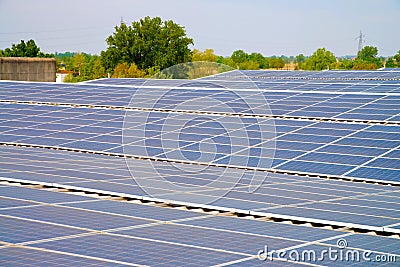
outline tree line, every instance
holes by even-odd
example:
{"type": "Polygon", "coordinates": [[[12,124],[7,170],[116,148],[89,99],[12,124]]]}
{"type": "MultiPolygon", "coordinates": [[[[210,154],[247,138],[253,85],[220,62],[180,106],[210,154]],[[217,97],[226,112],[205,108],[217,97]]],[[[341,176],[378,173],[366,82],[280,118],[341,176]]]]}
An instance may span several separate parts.
{"type": "Polygon", "coordinates": [[[106,39],[107,49],[98,55],[92,55],[85,53],[74,53],[70,52],[50,54],[43,53],[33,40],[23,41],[19,44],[12,44],[11,48],[0,50],[0,56],[23,57],[52,57],[56,59],[58,69],[70,73],[66,79],[67,82],[76,82],[106,77],[109,73],[111,77],[124,78],[150,77],[161,70],[180,63],[195,61],[205,61],[221,63],[242,70],[275,69],[282,69],[290,65],[293,69],[306,70],[347,69],[377,69],[384,66],[388,68],[400,68],[400,51],[395,55],[386,59],[378,56],[378,48],[371,46],[366,46],[360,50],[355,58],[338,58],[330,51],[320,47],[310,56],[299,55],[290,57],[282,56],[267,57],[258,52],[248,53],[242,50],[236,50],[230,56],[226,57],[216,55],[213,49],[206,49],[202,51],[195,49],[191,50],[189,46],[194,44],[193,39],[187,36],[184,27],[177,24],[171,20],[163,21],[158,17],[152,18],[146,17],[129,25],[122,23],[116,27],[113,33],[106,39]]]}
{"type": "Polygon", "coordinates": [[[11,48],[7,48],[4,50],[0,50],[0,57],[33,57],[50,58],[54,57],[54,54],[49,54],[41,52],[39,47],[36,44],[34,40],[31,39],[26,42],[23,40],[18,44],[12,44],[11,48]]]}
{"type": "Polygon", "coordinates": [[[386,58],[378,57],[378,51],[377,47],[370,46],[366,46],[360,50],[355,58],[336,58],[332,52],[322,48],[317,49],[311,56],[307,58],[301,54],[295,57],[295,62],[298,69],[309,70],[343,69],[348,70],[352,69],[355,70],[369,70],[376,69],[384,67],[389,68],[400,68],[400,49],[396,55],[386,58]]]}

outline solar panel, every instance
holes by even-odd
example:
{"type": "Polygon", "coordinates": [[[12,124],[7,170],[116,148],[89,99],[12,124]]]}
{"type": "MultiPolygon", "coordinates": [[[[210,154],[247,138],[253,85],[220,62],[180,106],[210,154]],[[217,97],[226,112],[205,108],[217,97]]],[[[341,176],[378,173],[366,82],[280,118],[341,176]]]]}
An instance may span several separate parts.
{"type": "Polygon", "coordinates": [[[43,250],[39,249],[22,247],[8,247],[0,249],[0,264],[3,266],[13,266],[30,265],[35,266],[46,263],[53,266],[66,265],[70,266],[75,264],[91,266],[89,265],[102,266],[127,266],[124,264],[104,259],[98,258],[85,257],[80,255],[73,255],[65,253],[61,253],[56,251],[43,250]]]}
{"type": "MultiPolygon", "coordinates": [[[[186,95],[183,89],[169,92],[170,96],[165,96],[157,101],[163,91],[162,89],[156,89],[153,101],[158,103],[154,104],[142,100],[148,100],[149,95],[144,99],[138,97],[133,98],[134,102],[129,103],[131,97],[126,97],[123,102],[108,100],[102,102],[85,100],[80,97],[68,101],[66,100],[49,99],[43,102],[49,103],[66,103],[70,105],[98,105],[102,107],[106,106],[122,108],[127,107],[137,109],[156,109],[206,113],[210,112],[226,114],[229,107],[229,113],[234,113],[265,116],[305,118],[316,118],[332,120],[336,120],[373,121],[378,123],[384,121],[399,122],[399,113],[395,106],[399,96],[391,95],[370,95],[364,96],[357,94],[329,94],[289,93],[267,92],[269,93],[258,92],[250,93],[239,101],[233,100],[236,96],[232,95],[222,97],[224,91],[207,91],[203,93],[198,90],[194,90],[200,94],[194,94],[186,95]],[[191,101],[200,97],[204,97],[216,99],[220,103],[206,105],[200,111],[196,105],[188,104],[183,108],[177,104],[187,101],[191,101]],[[252,106],[247,106],[250,102],[252,106]],[[224,107],[227,103],[228,107],[224,107]]],[[[38,111],[28,105],[25,114],[38,122],[50,122],[50,118],[42,117],[38,118],[34,116],[38,111]]],[[[8,104],[11,106],[2,106],[4,113],[1,118],[4,119],[14,119],[18,113],[22,116],[21,111],[11,114],[12,108],[14,104],[8,104]]],[[[64,115],[56,112],[52,115],[60,118],[64,115]]],[[[26,99],[22,101],[34,101],[31,99],[26,99]]],[[[90,121],[90,116],[84,116],[90,121]]],[[[197,100],[195,104],[199,104],[197,100]]],[[[18,101],[22,100],[12,99],[18,101]]]]}
{"type": "MultiPolygon", "coordinates": [[[[279,174],[268,174],[263,186],[253,193],[248,191],[249,180],[245,177],[236,185],[225,184],[226,188],[234,186],[232,190],[211,204],[219,207],[257,211],[264,211],[274,213],[337,221],[343,223],[349,223],[353,221],[365,222],[366,225],[383,226],[399,222],[399,216],[389,211],[393,209],[389,201],[382,201],[381,197],[391,192],[396,193],[396,188],[379,185],[354,184],[347,182],[303,177],[279,174]],[[356,202],[370,200],[369,206],[375,213],[367,213],[362,211],[354,212],[354,216],[349,216],[349,208],[356,208],[362,205],[356,202]],[[312,206],[322,202],[332,204],[330,209],[325,210],[312,206]],[[379,213],[386,210],[388,212],[386,219],[382,219],[379,213]],[[309,206],[310,212],[306,213],[304,209],[309,206]],[[351,204],[345,201],[356,201],[351,204]]],[[[2,164],[3,177],[45,182],[62,183],[66,185],[126,194],[147,196],[146,189],[137,185],[127,170],[123,159],[91,154],[84,154],[61,151],[37,151],[37,149],[17,148],[6,148],[1,155],[1,159],[14,162],[8,169],[2,164]],[[17,159],[22,151],[26,156],[29,151],[33,152],[31,158],[17,159]],[[24,169],[30,171],[18,171],[23,163],[24,169]],[[59,180],[64,177],[68,177],[68,181],[59,180]]],[[[185,173],[161,162],[156,164],[164,173],[164,178],[172,182],[191,188],[193,192],[187,192],[194,197],[200,195],[211,199],[219,194],[218,190],[206,186],[220,172],[215,168],[208,168],[197,175],[190,173],[185,173]],[[206,187],[196,188],[200,185],[206,187]]],[[[176,199],[178,192],[170,192],[159,185],[156,197],[166,199],[176,199]]],[[[138,169],[137,175],[147,176],[152,173],[141,160],[136,160],[135,164],[138,169]]],[[[105,206],[94,202],[80,203],[76,207],[89,207],[102,210],[105,206]]],[[[3,196],[10,196],[9,190],[15,194],[15,190],[5,188],[1,190],[3,196]]],[[[33,193],[26,193],[36,200],[46,199],[46,195],[36,197],[33,193]]],[[[62,199],[66,202],[76,202],[74,198],[82,198],[78,196],[72,196],[72,200],[62,199]]],[[[392,197],[394,203],[399,196],[392,197]]],[[[107,210],[117,209],[115,205],[107,210]]],[[[55,197],[62,197],[58,194],[54,193],[55,197]]],[[[219,188],[220,192],[225,188],[219,188]]],[[[50,195],[47,201],[51,200],[50,195]]]]}
{"type": "Polygon", "coordinates": [[[387,80],[391,79],[400,80],[400,72],[391,70],[369,71],[368,70],[362,71],[341,70],[325,71],[282,71],[254,70],[236,70],[231,72],[222,73],[203,78],[207,80],[212,79],[221,79],[225,80],[236,79],[241,79],[243,76],[250,77],[250,79],[292,79],[315,80],[319,79],[346,80],[387,80]]]}
{"type": "MultiPolygon", "coordinates": [[[[266,263],[257,259],[257,254],[267,246],[274,250],[289,250],[316,245],[315,251],[320,253],[323,249],[319,246],[336,248],[338,240],[345,240],[352,248],[362,250],[371,250],[376,254],[398,255],[397,240],[384,237],[355,234],[325,229],[231,217],[210,215],[160,207],[106,200],[92,200],[60,205],[55,203],[50,206],[37,203],[33,209],[13,207],[0,210],[3,229],[8,231],[0,235],[4,245],[1,250],[2,258],[7,264],[19,261],[26,262],[28,256],[35,256],[37,252],[45,253],[42,258],[54,254],[56,264],[67,256],[68,260],[73,264],[91,261],[101,264],[109,263],[151,265],[156,262],[154,251],[168,251],[168,256],[174,256],[162,264],[166,265],[178,265],[188,263],[195,266],[200,266],[233,262],[246,264],[255,263],[266,263]],[[89,222],[99,216],[106,218],[93,224],[89,222]],[[82,213],[87,213],[91,216],[81,217],[82,213]],[[104,230],[100,233],[95,229],[99,227],[104,230]],[[25,256],[19,255],[22,251],[26,252],[25,256]],[[138,225],[138,221],[147,223],[138,225]],[[43,211],[34,213],[35,209],[43,211]],[[45,208],[52,211],[44,212],[45,208]],[[90,227],[81,229],[85,225],[90,227]],[[33,227],[37,231],[30,231],[33,227]],[[124,226],[125,222],[130,226],[124,226]],[[147,248],[151,248],[150,254],[147,248]],[[388,246],[388,242],[393,244],[388,246]]],[[[22,198],[20,194],[15,193],[13,198],[22,198]]],[[[321,259],[321,264],[326,263],[329,259],[321,259]]],[[[49,194],[56,192],[42,191],[49,194]]],[[[68,195],[63,193],[55,194],[68,195]]]]}
{"type": "MultiPolygon", "coordinates": [[[[44,114],[24,115],[0,122],[2,133],[0,140],[6,143],[18,143],[28,145],[36,145],[121,154],[122,153],[140,157],[149,157],[177,161],[181,160],[257,168],[271,168],[288,171],[315,173],[338,176],[342,175],[359,178],[396,181],[396,174],[399,169],[396,159],[390,157],[399,150],[400,133],[398,133],[397,126],[375,125],[364,123],[345,123],[279,120],[249,118],[243,119],[225,116],[186,114],[172,114],[156,111],[128,111],[129,121],[124,123],[125,131],[121,131],[125,115],[123,111],[83,108],[76,110],[68,107],[60,107],[44,114]],[[367,172],[358,169],[364,162],[367,167],[379,167],[387,169],[387,173],[367,172]],[[183,131],[179,128],[187,122],[190,122],[183,131]],[[275,156],[269,150],[276,148],[275,156]],[[45,123],[39,118],[47,118],[45,123]],[[199,140],[203,144],[200,151],[199,140]],[[65,114],[64,119],[58,114],[65,114]],[[275,139],[274,144],[269,142],[275,139]]],[[[1,104],[11,113],[18,110],[15,105],[1,104]]],[[[29,104],[20,107],[32,108],[29,104]]]]}
{"type": "MultiPolygon", "coordinates": [[[[373,251],[374,255],[399,257],[398,238],[400,223],[399,205],[400,139],[398,103],[400,99],[400,72],[389,70],[374,71],[334,71],[312,72],[274,71],[233,71],[196,80],[103,79],[77,84],[59,84],[0,82],[0,219],[5,227],[0,232],[0,265],[35,265],[28,257],[38,257],[55,266],[62,260],[70,265],[87,264],[106,265],[225,266],[266,264],[256,255],[267,246],[273,250],[313,249],[317,252],[332,247],[337,249],[340,241],[352,249],[351,253],[373,251]],[[157,261],[165,250],[169,254],[164,261],[157,261]],[[247,218],[228,217],[227,214],[238,214],[247,218]],[[373,230],[378,237],[361,233],[373,230]]],[[[326,259],[320,262],[279,259],[269,263],[280,266],[290,263],[342,266],[342,262],[326,259]]]]}

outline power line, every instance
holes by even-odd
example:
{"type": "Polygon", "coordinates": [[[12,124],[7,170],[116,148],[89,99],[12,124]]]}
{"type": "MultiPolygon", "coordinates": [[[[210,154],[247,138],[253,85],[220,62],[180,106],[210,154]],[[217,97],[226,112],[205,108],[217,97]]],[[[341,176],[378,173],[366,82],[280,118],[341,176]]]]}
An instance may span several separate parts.
{"type": "Polygon", "coordinates": [[[71,28],[66,28],[54,30],[36,31],[17,32],[0,32],[0,35],[6,35],[23,34],[42,33],[62,32],[69,31],[93,30],[96,29],[110,29],[110,26],[103,26],[99,27],[89,27],[71,28]]]}

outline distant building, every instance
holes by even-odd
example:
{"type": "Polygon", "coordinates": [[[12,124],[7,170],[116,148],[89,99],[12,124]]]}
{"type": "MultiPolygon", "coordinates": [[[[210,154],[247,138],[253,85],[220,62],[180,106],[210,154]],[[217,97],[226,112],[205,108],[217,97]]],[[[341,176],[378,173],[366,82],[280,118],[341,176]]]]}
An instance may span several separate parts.
{"type": "Polygon", "coordinates": [[[49,82],[56,82],[56,62],[54,58],[36,58],[14,57],[0,57],[0,80],[32,81],[49,82]]]}
{"type": "Polygon", "coordinates": [[[60,70],[60,71],[56,73],[56,82],[59,83],[63,83],[66,77],[70,74],[72,74],[72,72],[67,71],[64,69],[65,70],[60,70]]]}

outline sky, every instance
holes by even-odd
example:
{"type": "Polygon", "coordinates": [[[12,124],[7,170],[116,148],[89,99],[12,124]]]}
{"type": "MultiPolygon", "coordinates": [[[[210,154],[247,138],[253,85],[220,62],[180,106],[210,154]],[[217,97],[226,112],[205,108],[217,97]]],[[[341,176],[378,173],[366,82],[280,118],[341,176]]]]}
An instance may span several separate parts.
{"type": "Polygon", "coordinates": [[[11,47],[11,43],[18,43],[22,40],[34,39],[42,51],[50,53],[70,51],[98,54],[107,48],[105,39],[113,33],[115,26],[120,24],[122,18],[125,23],[129,24],[146,16],[154,17],[158,16],[165,20],[172,20],[185,28],[188,36],[194,39],[194,48],[201,50],[212,47],[217,55],[229,56],[233,51],[241,49],[248,53],[259,52],[266,56],[279,55],[295,56],[299,54],[310,55],[321,46],[333,52],[337,56],[356,55],[358,47],[358,38],[361,29],[364,36],[364,44],[378,47],[380,57],[395,55],[400,49],[400,0],[337,0],[333,1],[313,0],[169,0],[73,0],[65,1],[43,0],[0,0],[0,49],[11,47]]]}

